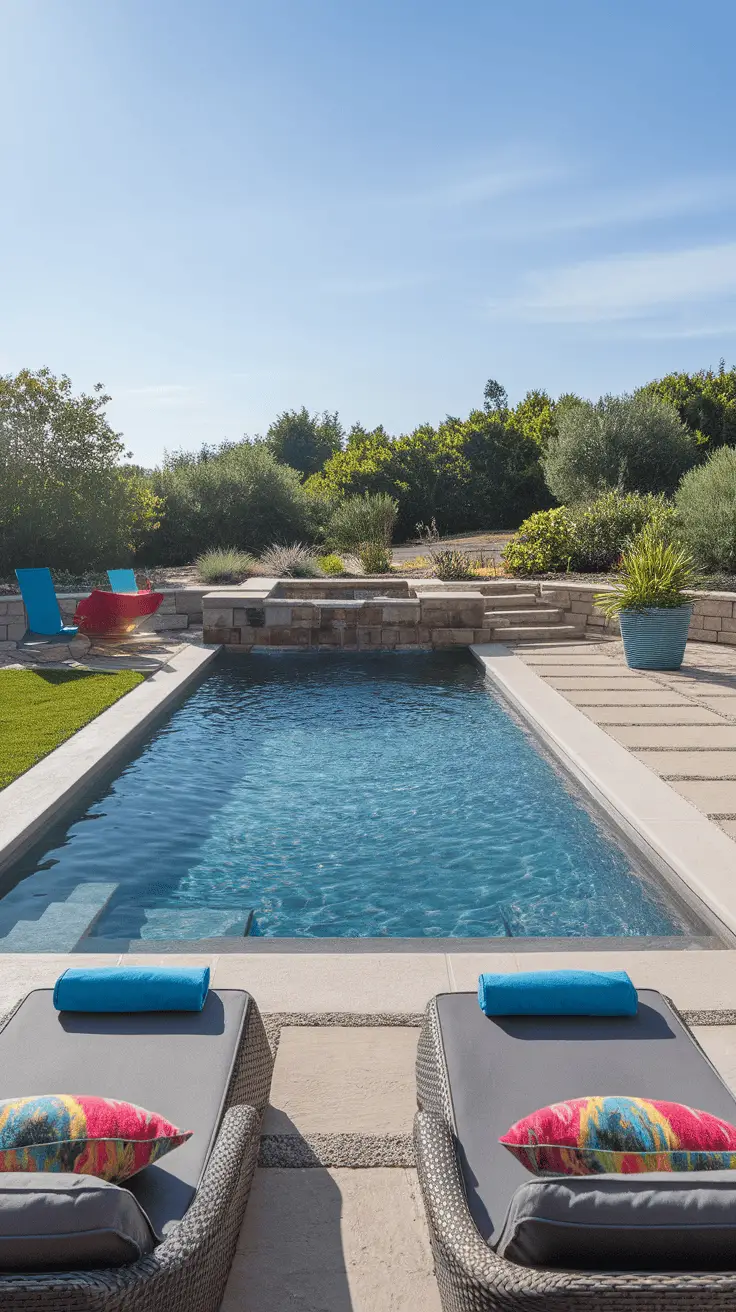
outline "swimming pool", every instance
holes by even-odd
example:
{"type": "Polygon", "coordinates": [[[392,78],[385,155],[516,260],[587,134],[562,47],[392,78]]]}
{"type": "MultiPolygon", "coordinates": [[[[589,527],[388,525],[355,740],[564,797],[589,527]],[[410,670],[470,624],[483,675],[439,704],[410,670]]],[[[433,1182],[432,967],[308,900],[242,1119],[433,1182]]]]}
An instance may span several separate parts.
{"type": "Polygon", "coordinates": [[[657,884],[616,841],[490,689],[468,651],[407,654],[277,653],[218,659],[211,672],[110,783],[38,851],[15,868],[12,888],[0,902],[0,949],[17,950],[24,933],[42,951],[46,927],[68,920],[72,936],[87,914],[91,940],[184,940],[243,935],[318,937],[612,936],[681,935],[689,929],[657,884]]]}

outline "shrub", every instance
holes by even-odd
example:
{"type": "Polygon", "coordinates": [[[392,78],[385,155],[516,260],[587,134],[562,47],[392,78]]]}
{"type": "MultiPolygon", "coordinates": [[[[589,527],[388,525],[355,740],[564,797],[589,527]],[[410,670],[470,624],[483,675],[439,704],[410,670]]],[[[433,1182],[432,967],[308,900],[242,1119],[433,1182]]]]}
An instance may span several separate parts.
{"type": "Polygon", "coordinates": [[[236,548],[214,548],[198,556],[195,563],[200,580],[205,584],[226,583],[237,583],[242,581],[255,571],[256,562],[253,556],[236,548]]]}
{"type": "Polygon", "coordinates": [[[572,524],[567,510],[561,507],[535,513],[523,522],[518,531],[507,545],[503,557],[504,564],[509,573],[522,576],[558,572],[571,568],[572,544],[572,524]]]}
{"type": "Polygon", "coordinates": [[[683,423],[672,405],[645,391],[632,396],[605,397],[595,404],[585,402],[565,407],[559,415],[557,434],[550,437],[543,464],[548,487],[559,501],[568,504],[589,500],[607,489],[659,493],[673,493],[682,475],[699,459],[696,439],[683,423]]]}
{"type": "Polygon", "coordinates": [[[126,453],[120,435],[112,430],[103,410],[109,399],[98,384],[92,395],[73,393],[69,377],[54,377],[47,368],[0,377],[0,575],[9,574],[15,566],[51,566],[79,573],[130,562],[134,549],[157,528],[160,504],[140,470],[121,463],[126,453]]]}
{"type": "Polygon", "coordinates": [[[388,546],[391,542],[399,504],[392,496],[383,493],[347,497],[335,507],[328,528],[328,538],[338,549],[359,550],[363,544],[372,543],[388,546]]]}
{"type": "Polygon", "coordinates": [[[323,574],[330,576],[340,576],[344,574],[345,570],[342,558],[333,552],[329,554],[319,557],[317,562],[323,574]]]}
{"type": "Polygon", "coordinates": [[[608,618],[616,618],[622,610],[642,610],[650,608],[674,609],[686,604],[689,599],[683,590],[693,586],[694,574],[692,557],[684,548],[664,539],[655,524],[648,524],[640,533],[635,541],[623,554],[615,588],[612,592],[595,595],[595,604],[608,618]]]}
{"type": "Polygon", "coordinates": [[[309,547],[301,543],[289,545],[274,544],[261,554],[259,563],[263,573],[275,577],[314,578],[323,575],[316,557],[309,547]]]}
{"type": "Polygon", "coordinates": [[[684,477],[676,495],[676,504],[682,536],[701,568],[736,572],[736,449],[723,446],[713,454],[704,465],[691,470],[684,477]]]}
{"type": "Polygon", "coordinates": [[[452,548],[443,549],[436,548],[431,550],[431,558],[433,574],[441,580],[447,581],[468,579],[473,576],[474,560],[468,553],[452,548]]]}
{"type": "Polygon", "coordinates": [[[362,568],[367,575],[388,573],[391,566],[391,554],[390,547],[380,541],[364,542],[359,548],[358,557],[362,568]]]}
{"type": "Polygon", "coordinates": [[[507,546],[504,556],[505,567],[514,575],[527,575],[567,571],[584,572],[604,572],[614,566],[621,555],[646,525],[654,524],[660,536],[669,537],[674,533],[675,509],[660,496],[610,491],[585,506],[562,507],[531,516],[507,546]]]}
{"type": "Polygon", "coordinates": [[[316,528],[316,512],[312,501],[303,488],[297,471],[278,463],[266,444],[240,443],[204,448],[197,454],[181,452],[170,455],[152,477],[154,489],[164,500],[160,531],[144,549],[145,559],[154,563],[178,564],[190,562],[205,548],[230,547],[257,553],[275,540],[311,540],[316,528]]]}

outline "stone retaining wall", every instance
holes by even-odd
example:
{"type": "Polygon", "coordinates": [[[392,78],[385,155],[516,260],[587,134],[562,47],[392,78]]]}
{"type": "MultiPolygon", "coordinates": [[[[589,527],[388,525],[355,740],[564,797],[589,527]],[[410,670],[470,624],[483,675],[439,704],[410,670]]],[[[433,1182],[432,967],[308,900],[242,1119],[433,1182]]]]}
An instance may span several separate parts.
{"type": "MultiPolygon", "coordinates": [[[[620,630],[617,622],[608,620],[594,605],[593,598],[595,594],[611,590],[610,585],[581,583],[577,581],[568,584],[543,582],[539,585],[541,597],[564,610],[564,623],[584,620],[586,629],[596,633],[607,632],[618,634],[620,630]]],[[[693,614],[688,635],[690,640],[714,642],[736,645],[736,594],[723,592],[698,592],[692,594],[694,602],[693,614]]]]}
{"type": "Polygon", "coordinates": [[[220,643],[232,650],[247,652],[258,646],[290,649],[397,650],[439,649],[490,641],[490,629],[484,622],[492,592],[529,591],[524,583],[502,581],[444,585],[434,580],[411,581],[406,579],[308,580],[253,579],[237,588],[215,590],[203,598],[204,642],[220,643]]]}

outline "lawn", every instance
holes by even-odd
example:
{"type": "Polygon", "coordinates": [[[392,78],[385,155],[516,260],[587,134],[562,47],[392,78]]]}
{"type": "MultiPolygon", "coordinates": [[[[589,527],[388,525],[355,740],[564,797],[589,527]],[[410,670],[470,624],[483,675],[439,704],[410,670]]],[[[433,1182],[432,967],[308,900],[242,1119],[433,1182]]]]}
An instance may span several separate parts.
{"type": "Polygon", "coordinates": [[[60,670],[0,670],[0,789],[4,787],[142,681],[142,674],[129,671],[108,673],[60,670]]]}

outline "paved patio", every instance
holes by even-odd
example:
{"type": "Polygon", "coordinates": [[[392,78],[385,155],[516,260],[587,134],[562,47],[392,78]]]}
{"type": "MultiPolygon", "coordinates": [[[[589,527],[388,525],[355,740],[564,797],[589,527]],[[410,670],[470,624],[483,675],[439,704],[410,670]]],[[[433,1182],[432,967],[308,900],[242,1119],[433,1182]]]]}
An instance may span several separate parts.
{"type": "MultiPolygon", "coordinates": [[[[165,957],[160,960],[209,963],[215,986],[248,988],[258,1000],[277,1051],[270,1106],[266,1116],[261,1160],[221,1312],[440,1312],[416,1173],[408,1156],[414,1105],[414,1061],[420,1013],[435,992],[474,989],[480,969],[512,970],[572,966],[628,969],[636,985],[659,987],[689,1013],[695,1034],[725,1078],[736,1091],[736,1023],[714,1024],[703,1012],[726,1009],[736,1021],[736,951],[630,951],[597,952],[289,954],[165,957]],[[285,1160],[299,1162],[307,1150],[323,1166],[280,1165],[285,1160]]],[[[79,963],[79,956],[23,955],[0,957],[0,1007],[4,1012],[31,987],[50,986],[65,966],[79,963]]],[[[86,956],[85,964],[110,964],[111,957],[86,956]]],[[[130,955],[120,960],[131,965],[141,958],[130,955]]]]}
{"type": "Polygon", "coordinates": [[[731,837],[736,839],[736,648],[689,641],[683,666],[678,672],[638,672],[627,668],[619,639],[592,639],[577,643],[515,647],[515,654],[555,689],[723,829],[731,837]]]}

